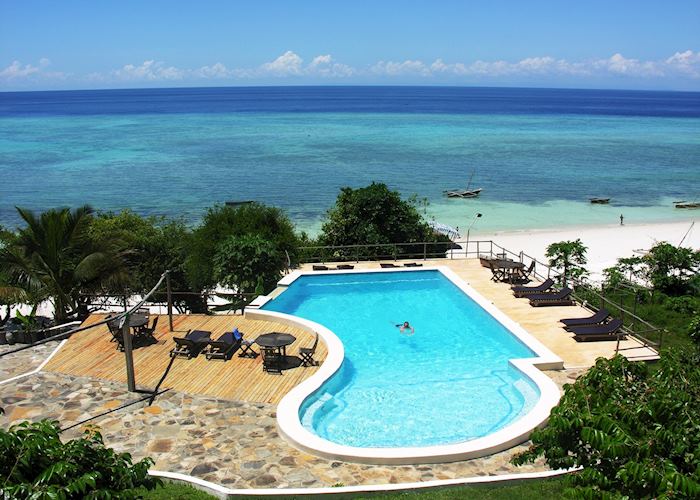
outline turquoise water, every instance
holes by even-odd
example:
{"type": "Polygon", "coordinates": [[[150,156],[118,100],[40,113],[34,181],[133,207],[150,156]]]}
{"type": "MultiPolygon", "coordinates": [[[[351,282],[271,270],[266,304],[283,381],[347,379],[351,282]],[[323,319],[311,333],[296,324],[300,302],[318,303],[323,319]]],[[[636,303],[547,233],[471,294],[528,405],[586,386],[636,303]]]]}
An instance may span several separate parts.
{"type": "Polygon", "coordinates": [[[301,276],[285,291],[262,308],[295,315],[318,322],[337,334],[345,347],[345,359],[340,370],[303,404],[300,414],[301,422],[307,429],[332,442],[357,447],[405,447],[438,445],[466,441],[492,433],[527,413],[539,398],[538,390],[531,381],[509,366],[508,359],[532,357],[533,353],[492,317],[438,271],[418,271],[301,276]],[[402,335],[395,325],[407,320],[416,330],[413,336],[402,335]]]}
{"type": "Polygon", "coordinates": [[[477,226],[480,231],[586,224],[614,223],[622,212],[629,223],[690,218],[691,213],[672,209],[672,200],[700,198],[700,94],[664,92],[570,91],[541,89],[393,88],[322,88],[262,89],[158,89],[137,91],[0,93],[0,224],[13,226],[19,222],[14,205],[38,209],[86,203],[107,211],[129,207],[141,213],[174,216],[197,222],[206,208],[216,202],[253,199],[284,208],[300,228],[314,232],[342,186],[360,187],[376,179],[407,195],[429,200],[425,215],[463,229],[478,211],[484,214],[477,226]],[[475,169],[474,183],[485,190],[477,200],[447,200],[442,190],[463,186],[475,169]],[[589,207],[588,197],[612,197],[610,207],[589,207]]]}

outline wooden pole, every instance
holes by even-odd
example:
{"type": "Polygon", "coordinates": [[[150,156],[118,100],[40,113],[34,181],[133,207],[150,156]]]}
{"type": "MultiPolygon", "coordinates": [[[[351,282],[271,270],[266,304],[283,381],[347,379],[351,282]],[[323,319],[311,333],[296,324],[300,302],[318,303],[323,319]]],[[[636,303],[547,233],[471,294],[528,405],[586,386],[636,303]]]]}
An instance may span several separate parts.
{"type": "Polygon", "coordinates": [[[129,326],[129,316],[128,314],[122,318],[122,333],[123,337],[126,366],[128,391],[132,392],[136,392],[135,376],[132,346],[132,338],[129,326]]]}
{"type": "Polygon", "coordinates": [[[172,297],[171,284],[169,272],[166,275],[167,302],[167,312],[169,319],[169,328],[171,333],[174,329],[173,326],[172,307],[173,309],[172,297]]]}

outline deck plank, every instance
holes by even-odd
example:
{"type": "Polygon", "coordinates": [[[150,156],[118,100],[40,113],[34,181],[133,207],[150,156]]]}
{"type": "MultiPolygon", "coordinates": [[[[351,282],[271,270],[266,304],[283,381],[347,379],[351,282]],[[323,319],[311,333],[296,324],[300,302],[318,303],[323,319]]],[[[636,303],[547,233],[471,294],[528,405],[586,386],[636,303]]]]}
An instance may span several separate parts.
{"type": "MultiPolygon", "coordinates": [[[[189,393],[213,396],[218,398],[256,402],[278,403],[287,392],[317,371],[318,367],[301,367],[284,370],[282,376],[263,372],[261,355],[254,359],[238,357],[237,353],[229,361],[207,360],[203,354],[192,360],[181,358],[176,360],[162,387],[189,393]]],[[[213,339],[236,327],[250,340],[263,333],[274,331],[290,333],[298,339],[287,350],[287,355],[296,355],[300,346],[310,346],[313,342],[313,334],[301,329],[267,321],[253,320],[237,315],[174,315],[174,332],[169,332],[167,316],[160,316],[155,336],[158,343],[133,350],[137,387],[154,388],[170,361],[169,352],[174,345],[172,336],[184,336],[188,330],[198,329],[211,331],[213,339]]],[[[111,340],[111,336],[105,324],[73,335],[43,369],[78,376],[84,376],[126,383],[125,356],[111,340]]],[[[326,358],[326,345],[320,340],[315,358],[321,362],[326,358]]],[[[93,314],[82,324],[87,326],[104,319],[105,314],[93,314]]]]}

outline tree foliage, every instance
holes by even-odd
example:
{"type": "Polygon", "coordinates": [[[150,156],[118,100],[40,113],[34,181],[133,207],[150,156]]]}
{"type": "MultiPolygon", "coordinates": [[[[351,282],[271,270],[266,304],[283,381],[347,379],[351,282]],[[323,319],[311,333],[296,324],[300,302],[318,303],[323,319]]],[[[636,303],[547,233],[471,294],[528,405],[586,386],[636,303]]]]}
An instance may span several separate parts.
{"type": "Polygon", "coordinates": [[[221,243],[215,255],[214,262],[215,276],[218,282],[235,290],[242,293],[253,293],[260,289],[264,293],[274,288],[281,275],[281,269],[285,267],[286,256],[278,250],[276,244],[259,235],[251,234],[245,234],[241,236],[231,236],[221,243]]]}
{"type": "Polygon", "coordinates": [[[642,259],[647,268],[647,278],[654,288],[670,295],[681,295],[689,292],[691,285],[697,278],[700,267],[700,252],[687,247],[677,247],[665,242],[655,244],[642,259]]]}
{"type": "Polygon", "coordinates": [[[86,313],[86,298],[83,293],[97,291],[106,283],[118,283],[125,278],[125,265],[115,242],[107,241],[97,244],[88,237],[88,230],[93,211],[88,205],[72,210],[66,208],[49,210],[38,215],[28,210],[17,208],[19,214],[26,224],[19,232],[12,244],[0,249],[0,261],[12,284],[39,300],[49,299],[53,302],[57,322],[61,322],[73,315],[86,313]]]}
{"type": "Polygon", "coordinates": [[[87,429],[83,437],[63,443],[60,438],[58,422],[45,420],[37,423],[26,422],[10,427],[8,431],[0,428],[0,497],[18,499],[51,498],[62,499],[101,498],[137,498],[136,488],[154,489],[161,481],[150,477],[147,470],[154,464],[149,457],[134,464],[128,452],[119,454],[104,445],[101,435],[96,428],[87,429]]]}
{"type": "Polygon", "coordinates": [[[586,498],[603,498],[607,496],[634,498],[698,498],[700,492],[700,349],[691,348],[669,350],[662,358],[656,371],[645,364],[631,362],[619,355],[610,360],[600,358],[592,369],[573,384],[565,386],[564,393],[557,407],[553,409],[546,427],[531,434],[532,447],[515,457],[514,464],[524,464],[542,455],[550,468],[584,467],[583,471],[572,477],[578,489],[577,495],[586,498]]]}
{"type": "MultiPolygon", "coordinates": [[[[328,211],[318,239],[318,244],[328,246],[373,245],[396,243],[431,242],[450,241],[445,237],[437,235],[428,227],[417,208],[415,198],[403,200],[398,192],[390,190],[384,183],[373,183],[368,186],[355,189],[348,187],[342,188],[334,206],[328,211]]],[[[398,250],[406,253],[423,253],[423,247],[417,248],[407,247],[398,250]]],[[[365,254],[373,255],[388,252],[378,249],[364,249],[365,254]]],[[[336,257],[342,257],[345,252],[338,250],[336,257]]],[[[447,250],[446,246],[439,250],[447,250]]],[[[350,250],[348,255],[354,253],[350,250]]]]}
{"type": "Polygon", "coordinates": [[[216,254],[223,242],[231,237],[240,237],[246,235],[256,235],[272,243],[285,261],[288,253],[292,265],[296,260],[298,241],[293,225],[289,219],[280,209],[257,203],[252,203],[235,207],[218,205],[209,209],[203,219],[202,224],[194,230],[190,244],[185,266],[189,283],[194,287],[200,289],[211,289],[218,283],[213,263],[216,254]]]}
{"type": "Polygon", "coordinates": [[[585,268],[587,261],[586,254],[587,248],[579,239],[572,241],[563,241],[551,244],[547,247],[545,256],[549,258],[549,265],[561,272],[560,277],[562,284],[566,286],[567,282],[572,279],[576,280],[586,276],[587,272],[585,268]]]}
{"type": "MultiPolygon", "coordinates": [[[[200,289],[191,287],[185,272],[185,262],[188,252],[188,244],[191,239],[191,230],[180,220],[155,217],[143,217],[129,210],[116,213],[109,212],[100,214],[91,221],[89,228],[89,236],[96,245],[102,245],[107,242],[116,242],[124,256],[128,271],[128,277],[117,287],[106,289],[108,293],[120,294],[125,293],[146,293],[156,284],[165,270],[170,270],[171,287],[173,291],[193,293],[190,295],[174,295],[175,307],[199,310],[201,308],[200,289]]],[[[154,298],[158,300],[165,300],[165,295],[161,290],[154,298]]]]}

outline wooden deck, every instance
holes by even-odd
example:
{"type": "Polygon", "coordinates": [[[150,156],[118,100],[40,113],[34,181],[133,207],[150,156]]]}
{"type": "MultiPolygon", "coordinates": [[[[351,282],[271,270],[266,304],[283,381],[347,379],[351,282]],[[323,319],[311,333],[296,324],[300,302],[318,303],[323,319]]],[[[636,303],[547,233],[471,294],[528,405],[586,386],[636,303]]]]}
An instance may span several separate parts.
{"type": "MultiPolygon", "coordinates": [[[[282,375],[263,373],[261,355],[254,359],[238,357],[237,352],[230,361],[208,360],[202,355],[190,360],[183,358],[176,359],[170,372],[161,388],[171,388],[183,392],[213,396],[219,398],[253,402],[278,403],[289,390],[316,372],[318,368],[301,366],[283,371],[282,375]]],[[[169,332],[167,316],[160,317],[156,334],[157,344],[138,348],[133,351],[137,387],[154,388],[170,361],[169,352],[174,345],[172,336],[184,336],[185,332],[196,329],[211,331],[213,339],[236,327],[250,340],[261,334],[273,331],[292,333],[298,340],[287,349],[288,356],[295,356],[300,346],[310,346],[313,342],[313,334],[303,330],[271,322],[247,319],[242,316],[226,315],[174,315],[174,332],[169,332]]],[[[125,354],[117,350],[106,325],[102,325],[72,336],[42,370],[110,380],[126,384],[125,354]]],[[[324,343],[320,340],[315,358],[321,362],[326,358],[326,348],[324,343]]],[[[100,314],[94,314],[85,321],[85,325],[96,323],[105,317],[100,314]]]]}

